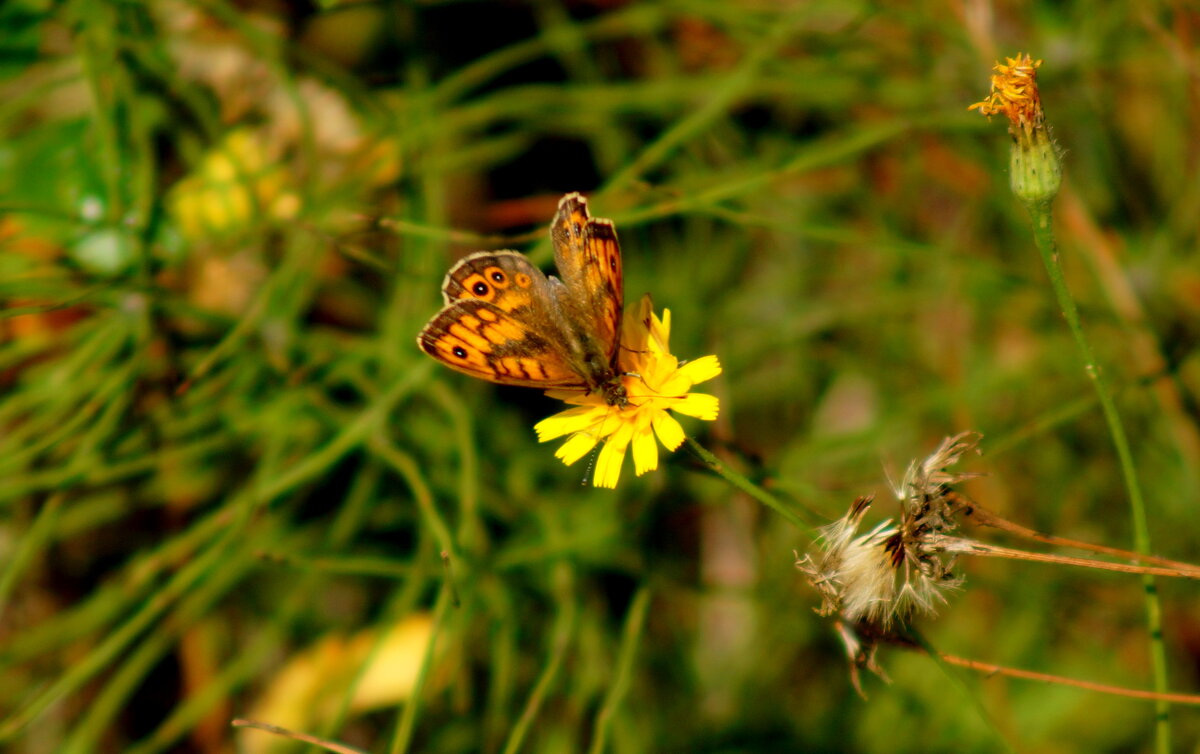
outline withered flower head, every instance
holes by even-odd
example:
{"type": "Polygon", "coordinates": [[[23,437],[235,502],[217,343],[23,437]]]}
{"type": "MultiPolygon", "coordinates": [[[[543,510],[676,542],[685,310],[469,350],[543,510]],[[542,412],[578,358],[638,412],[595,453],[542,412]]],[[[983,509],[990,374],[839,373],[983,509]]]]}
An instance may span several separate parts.
{"type": "Polygon", "coordinates": [[[970,105],[968,109],[977,109],[985,116],[1004,114],[1009,120],[1009,132],[1014,140],[1010,156],[1010,179],[1013,190],[1023,201],[1035,203],[1048,203],[1057,193],[1061,184],[1062,172],[1057,146],[1049,135],[1036,78],[1037,70],[1042,64],[1041,60],[1034,61],[1030,56],[1019,53],[1016,58],[1007,58],[1005,64],[996,63],[991,80],[991,92],[983,101],[970,105]]]}
{"type": "Polygon", "coordinates": [[[949,471],[964,453],[975,449],[979,436],[965,433],[946,439],[936,451],[923,461],[913,462],[896,492],[901,507],[899,523],[887,519],[862,536],[856,534],[873,500],[869,497],[857,498],[845,516],[822,529],[819,551],[798,559],[796,564],[822,596],[821,615],[836,614],[852,624],[865,624],[887,631],[896,620],[903,621],[915,613],[932,613],[946,601],[945,592],[961,585],[961,579],[952,572],[957,556],[945,550],[944,538],[958,526],[959,499],[952,492],[951,485],[974,475],[949,471]]]}
{"type": "Polygon", "coordinates": [[[1007,116],[1012,127],[1028,130],[1042,127],[1044,119],[1036,78],[1036,72],[1043,60],[1034,61],[1029,55],[1018,53],[1017,58],[1006,58],[1006,64],[995,64],[991,82],[991,93],[983,101],[970,105],[968,109],[978,109],[985,117],[1000,114],[1007,116]]]}

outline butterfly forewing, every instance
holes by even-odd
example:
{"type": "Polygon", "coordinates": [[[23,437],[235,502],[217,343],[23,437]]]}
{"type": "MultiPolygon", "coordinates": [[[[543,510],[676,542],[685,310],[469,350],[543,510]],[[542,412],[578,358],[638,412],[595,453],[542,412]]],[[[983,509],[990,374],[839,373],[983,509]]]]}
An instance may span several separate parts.
{"type": "Polygon", "coordinates": [[[608,404],[624,407],[628,402],[617,364],[622,308],[621,258],[615,231],[610,221],[590,218],[584,197],[571,193],[561,200],[551,231],[560,278],[547,277],[523,255],[514,251],[478,252],[453,265],[442,285],[446,305],[417,336],[420,347],[434,358],[459,371],[490,382],[546,388],[568,388],[603,395],[608,404]]]}
{"type": "Polygon", "coordinates": [[[609,364],[615,361],[620,332],[623,297],[622,262],[615,229],[610,221],[589,216],[586,200],[576,192],[561,199],[551,231],[557,268],[568,291],[567,304],[571,316],[588,324],[588,331],[596,337],[609,364]]]}

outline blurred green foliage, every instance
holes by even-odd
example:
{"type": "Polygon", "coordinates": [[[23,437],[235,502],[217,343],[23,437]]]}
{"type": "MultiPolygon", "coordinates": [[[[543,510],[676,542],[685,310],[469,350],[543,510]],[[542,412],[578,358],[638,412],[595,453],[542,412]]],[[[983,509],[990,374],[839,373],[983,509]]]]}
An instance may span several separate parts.
{"type": "MultiPolygon", "coordinates": [[[[1200,12],[1188,4],[927,2],[894,7],[864,3],[340,3],[15,0],[0,5],[0,389],[0,737],[11,752],[224,751],[268,736],[227,726],[257,705],[292,657],[316,642],[427,615],[437,647],[414,649],[415,687],[384,707],[359,708],[348,685],[364,659],[323,681],[334,699],[323,712],[296,701],[301,729],[377,751],[500,752],[994,751],[1005,737],[1022,751],[1148,751],[1153,722],[1150,704],[999,678],[954,684],[926,657],[884,650],[891,686],[867,678],[867,702],[852,691],[841,649],[791,562],[808,537],[705,471],[683,450],[611,493],[583,486],[584,467],[562,467],[530,427],[560,406],[532,391],[479,384],[434,364],[414,347],[415,334],[440,305],[439,284],[449,263],[471,249],[517,247],[549,263],[546,228],[561,193],[588,192],[593,214],[614,219],[622,240],[628,301],[647,291],[673,315],[672,350],[681,357],[720,356],[722,415],[712,427],[684,419],[707,447],[796,506],[835,519],[857,494],[887,495],[887,479],[949,434],[975,428],[986,436],[970,493],[1027,526],[1120,547],[1130,543],[1129,514],[1111,443],[1032,244],[1027,216],[1008,191],[1005,129],[965,110],[985,94],[991,63],[1021,50],[1045,59],[1039,82],[1068,176],[1057,205],[1058,241],[1068,276],[1134,442],[1157,553],[1195,561],[1200,419],[1200,140],[1200,12]]],[[[1000,561],[970,562],[966,587],[924,632],[944,652],[1133,688],[1149,686],[1146,635],[1138,580],[1000,561]]],[[[1191,583],[1161,583],[1173,689],[1195,689],[1200,661],[1200,610],[1191,583]]],[[[1192,711],[1176,708],[1175,743],[1195,747],[1200,727],[1192,711]]]]}

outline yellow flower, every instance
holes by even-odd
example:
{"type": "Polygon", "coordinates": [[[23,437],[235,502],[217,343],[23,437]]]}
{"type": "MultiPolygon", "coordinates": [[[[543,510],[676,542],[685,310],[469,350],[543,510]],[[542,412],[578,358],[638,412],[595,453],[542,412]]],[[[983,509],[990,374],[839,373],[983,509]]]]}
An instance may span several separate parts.
{"type": "Polygon", "coordinates": [[[547,395],[577,406],[539,422],[535,428],[541,443],[570,434],[569,438],[556,452],[556,456],[570,466],[603,441],[594,472],[593,485],[615,489],[627,450],[632,444],[635,472],[639,476],[658,467],[658,452],[655,437],[670,451],[677,449],[685,439],[683,428],[667,410],[711,421],[718,416],[719,402],[715,396],[689,392],[694,385],[717,376],[722,370],[715,355],[682,364],[669,351],[670,311],[665,309],[661,320],[654,314],[650,295],[645,295],[633,310],[626,312],[623,326],[619,364],[628,396],[628,406],[609,406],[602,394],[595,392],[585,395],[568,391],[547,391],[547,395]]]}
{"type": "Polygon", "coordinates": [[[207,153],[189,176],[179,181],[169,194],[168,205],[185,237],[194,240],[244,231],[260,220],[263,214],[274,220],[288,220],[297,215],[300,208],[299,196],[289,188],[290,177],[283,166],[273,164],[259,137],[243,128],[229,133],[222,142],[207,153]]]}

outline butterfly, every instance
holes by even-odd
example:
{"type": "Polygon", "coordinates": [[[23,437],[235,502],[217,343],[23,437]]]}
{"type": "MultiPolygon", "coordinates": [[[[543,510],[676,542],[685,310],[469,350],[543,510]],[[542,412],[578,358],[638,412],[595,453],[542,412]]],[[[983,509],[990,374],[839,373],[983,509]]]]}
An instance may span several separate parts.
{"type": "Polygon", "coordinates": [[[551,389],[574,389],[602,395],[608,405],[623,408],[629,403],[618,362],[623,302],[622,261],[615,229],[610,220],[589,217],[586,198],[575,192],[561,198],[550,231],[556,265],[561,279],[545,275],[524,254],[509,250],[477,252],[460,260],[450,269],[442,284],[445,307],[430,320],[417,337],[419,347],[438,361],[465,374],[494,383],[551,389]]]}

